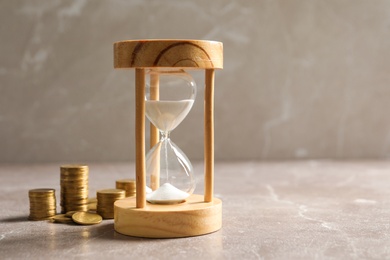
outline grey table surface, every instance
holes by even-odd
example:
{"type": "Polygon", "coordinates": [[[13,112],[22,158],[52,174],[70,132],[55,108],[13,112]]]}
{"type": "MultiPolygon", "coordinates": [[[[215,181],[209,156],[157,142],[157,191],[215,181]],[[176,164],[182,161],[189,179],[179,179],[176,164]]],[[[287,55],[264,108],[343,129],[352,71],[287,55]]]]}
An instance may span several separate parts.
{"type": "MultiPolygon", "coordinates": [[[[60,182],[59,165],[52,164],[40,165],[0,165],[0,259],[44,259],[48,258],[89,259],[118,259],[122,258],[153,259],[390,259],[390,161],[361,161],[347,162],[325,161],[299,161],[297,162],[217,162],[215,166],[215,196],[223,200],[223,228],[219,231],[203,236],[175,239],[148,239],[125,236],[114,231],[114,220],[104,220],[101,224],[89,226],[50,223],[46,221],[28,221],[29,208],[28,189],[47,187],[56,189],[59,204],[60,182]]],[[[114,187],[117,179],[134,177],[134,164],[95,164],[90,164],[89,187],[90,197],[95,197],[96,190],[114,187]]],[[[196,163],[198,186],[196,192],[202,194],[203,189],[202,163],[196,163]]]]}

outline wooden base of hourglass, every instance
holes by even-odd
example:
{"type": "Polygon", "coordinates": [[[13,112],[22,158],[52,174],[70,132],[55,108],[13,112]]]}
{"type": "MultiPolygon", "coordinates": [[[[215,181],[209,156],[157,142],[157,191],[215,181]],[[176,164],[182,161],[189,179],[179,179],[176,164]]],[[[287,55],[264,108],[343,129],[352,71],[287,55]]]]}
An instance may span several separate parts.
{"type": "Polygon", "coordinates": [[[178,204],[166,205],[150,204],[148,202],[144,208],[136,208],[136,199],[133,197],[115,201],[115,220],[114,227],[116,231],[122,234],[136,237],[159,238],[174,238],[195,236],[202,235],[214,232],[220,229],[222,225],[222,201],[214,197],[212,202],[204,202],[204,195],[193,194],[185,202],[178,204]]]}

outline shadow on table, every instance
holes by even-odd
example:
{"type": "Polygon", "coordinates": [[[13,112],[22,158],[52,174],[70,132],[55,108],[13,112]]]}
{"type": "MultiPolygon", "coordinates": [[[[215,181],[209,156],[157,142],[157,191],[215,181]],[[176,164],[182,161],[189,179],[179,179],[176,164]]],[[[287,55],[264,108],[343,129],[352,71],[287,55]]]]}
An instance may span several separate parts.
{"type": "MultiPolygon", "coordinates": [[[[100,234],[97,238],[100,239],[107,240],[128,241],[132,241],[137,242],[142,241],[146,242],[148,241],[152,242],[158,240],[166,240],[163,238],[145,238],[135,237],[123,235],[115,231],[114,227],[114,223],[109,223],[105,224],[103,220],[103,224],[96,225],[94,230],[100,234]]],[[[178,240],[179,240],[184,238],[168,238],[178,240]]]]}
{"type": "Polygon", "coordinates": [[[4,218],[0,219],[0,222],[9,223],[26,222],[28,221],[28,216],[24,215],[20,216],[14,216],[6,218],[4,218]]]}
{"type": "Polygon", "coordinates": [[[135,241],[133,242],[140,241],[146,241],[149,239],[127,236],[123,235],[115,231],[114,227],[114,223],[108,223],[106,224],[104,220],[103,223],[99,224],[94,227],[94,231],[98,233],[99,235],[95,238],[104,240],[131,241],[135,241]]]}

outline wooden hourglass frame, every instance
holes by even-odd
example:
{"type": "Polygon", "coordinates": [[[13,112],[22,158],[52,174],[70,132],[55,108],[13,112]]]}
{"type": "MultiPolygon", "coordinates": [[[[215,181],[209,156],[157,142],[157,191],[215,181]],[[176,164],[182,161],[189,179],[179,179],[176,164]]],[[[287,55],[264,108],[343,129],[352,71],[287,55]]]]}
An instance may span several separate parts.
{"type": "MultiPolygon", "coordinates": [[[[222,204],[221,200],[213,197],[214,173],[214,69],[223,69],[223,46],[221,42],[197,40],[131,40],[114,43],[114,68],[135,68],[136,130],[136,197],[116,201],[114,205],[114,229],[121,234],[139,237],[162,238],[184,237],[202,235],[219,230],[222,225],[222,204]],[[204,122],[204,195],[193,194],[182,203],[170,205],[161,205],[148,203],[146,199],[145,142],[145,70],[156,68],[205,69],[204,122]]],[[[157,128],[151,124],[150,131],[150,143],[151,147],[159,141],[159,133],[157,128]]]]}

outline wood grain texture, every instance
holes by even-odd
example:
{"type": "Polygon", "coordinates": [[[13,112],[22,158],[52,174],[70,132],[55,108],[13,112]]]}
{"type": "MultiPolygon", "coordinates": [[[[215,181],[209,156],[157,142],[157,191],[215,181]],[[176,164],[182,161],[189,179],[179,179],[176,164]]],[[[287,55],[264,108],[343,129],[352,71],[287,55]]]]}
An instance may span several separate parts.
{"type": "Polygon", "coordinates": [[[136,188],[137,208],[143,208],[146,202],[145,187],[146,183],[145,156],[145,103],[144,99],[145,93],[145,70],[136,68],[136,86],[135,90],[136,100],[136,119],[135,123],[136,127],[135,137],[136,149],[136,188]]]}
{"type": "Polygon", "coordinates": [[[114,227],[116,231],[122,234],[139,237],[158,238],[172,238],[194,236],[206,234],[219,230],[222,225],[222,201],[214,197],[213,202],[205,203],[202,195],[193,194],[186,202],[172,205],[159,205],[147,203],[145,207],[141,209],[135,207],[135,198],[128,198],[116,201],[114,205],[114,213],[115,217],[114,227]]]}
{"type": "Polygon", "coordinates": [[[214,78],[215,74],[213,69],[207,69],[205,73],[205,79],[204,112],[204,164],[205,170],[204,183],[205,187],[204,194],[204,202],[211,202],[213,198],[214,176],[214,78]]]}
{"type": "MultiPolygon", "coordinates": [[[[151,73],[150,76],[150,100],[159,100],[159,75],[155,73],[151,73]]],[[[152,124],[154,123],[150,123],[150,148],[151,148],[156,145],[159,141],[159,130],[152,124]]]]}
{"type": "Polygon", "coordinates": [[[223,69],[223,46],[222,42],[197,40],[132,40],[128,41],[122,41],[114,43],[114,68],[140,68],[163,67],[196,68],[199,69],[223,69]]]}
{"type": "MultiPolygon", "coordinates": [[[[151,73],[150,76],[150,100],[159,100],[159,75],[155,73],[151,73]]],[[[151,183],[147,183],[152,190],[155,190],[159,188],[160,184],[160,157],[156,157],[158,158],[155,158],[156,167],[154,168],[156,172],[151,173],[151,183]]],[[[152,149],[159,141],[159,131],[157,127],[153,125],[154,124],[150,122],[150,149],[152,149]]]]}

